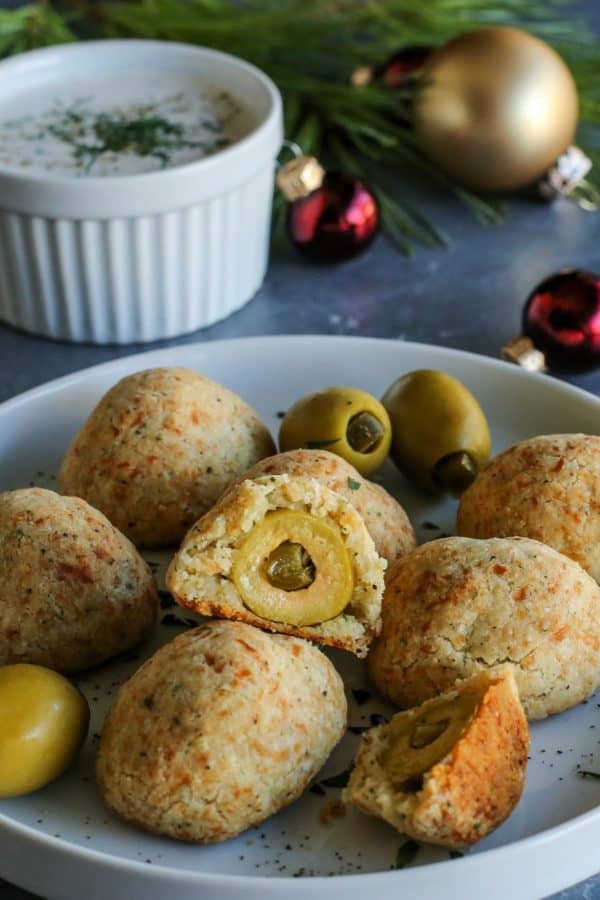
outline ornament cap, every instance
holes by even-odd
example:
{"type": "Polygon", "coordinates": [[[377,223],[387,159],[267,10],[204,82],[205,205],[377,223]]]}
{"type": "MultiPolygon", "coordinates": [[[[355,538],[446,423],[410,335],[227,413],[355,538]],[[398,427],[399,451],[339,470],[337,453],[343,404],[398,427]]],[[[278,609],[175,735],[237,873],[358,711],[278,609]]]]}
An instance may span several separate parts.
{"type": "Polygon", "coordinates": [[[276,177],[277,185],[287,200],[291,202],[305,197],[322,186],[326,172],[315,157],[303,155],[295,158],[283,165],[279,170],[276,177]]]}
{"type": "Polygon", "coordinates": [[[547,372],[546,360],[544,354],[536,348],[530,338],[520,336],[509,341],[502,347],[501,354],[503,359],[509,362],[516,364],[525,369],[536,372],[547,372]]]}
{"type": "Polygon", "coordinates": [[[579,148],[571,145],[558,159],[554,165],[535,183],[534,188],[535,195],[545,201],[551,201],[560,196],[569,196],[574,190],[585,178],[592,168],[592,163],[589,157],[579,148]]]}
{"type": "Polygon", "coordinates": [[[364,87],[372,84],[375,78],[375,70],[374,66],[368,65],[361,65],[352,72],[350,79],[351,85],[354,87],[364,87]]]}

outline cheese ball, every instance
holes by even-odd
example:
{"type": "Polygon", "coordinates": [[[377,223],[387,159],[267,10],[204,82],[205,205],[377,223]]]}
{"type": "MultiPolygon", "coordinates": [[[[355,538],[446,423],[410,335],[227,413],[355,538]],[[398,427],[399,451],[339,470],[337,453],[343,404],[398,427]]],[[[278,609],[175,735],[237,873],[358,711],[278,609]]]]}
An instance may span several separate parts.
{"type": "Polygon", "coordinates": [[[565,710],[590,696],[600,684],[600,587],[578,564],[539,542],[525,538],[477,540],[454,537],[429,542],[395,564],[387,583],[382,610],[383,623],[380,636],[373,644],[368,661],[370,675],[380,691],[401,707],[413,707],[450,688],[457,679],[463,679],[502,662],[513,663],[521,700],[529,719],[536,719],[565,710]]]}
{"type": "Polygon", "coordinates": [[[151,633],[156,617],[158,604],[157,592],[150,569],[130,542],[101,513],[79,498],[65,497],[46,489],[28,488],[0,494],[0,665],[12,663],[33,663],[65,673],[76,672],[96,665],[136,645],[151,633]]]}
{"type": "Polygon", "coordinates": [[[485,837],[505,820],[518,803],[524,786],[529,744],[528,727],[511,667],[505,666],[480,673],[452,690],[413,709],[397,714],[387,723],[368,730],[363,734],[344,799],[368,814],[380,817],[401,832],[415,839],[455,849],[470,846],[485,837]]]}
{"type": "Polygon", "coordinates": [[[578,562],[596,581],[600,583],[600,436],[577,434],[540,436],[518,443],[495,458],[463,495],[459,506],[457,526],[460,534],[476,538],[522,536],[540,540],[578,562]]]}
{"type": "Polygon", "coordinates": [[[212,621],[177,637],[148,660],[121,689],[105,723],[99,748],[97,776],[106,804],[122,818],[150,832],[200,844],[222,841],[258,824],[298,798],[317,773],[345,731],[347,710],[342,681],[331,663],[317,648],[297,638],[268,634],[240,622],[212,621]]]}
{"type": "Polygon", "coordinates": [[[239,481],[245,478],[252,479],[268,475],[279,475],[302,476],[316,479],[323,485],[339,494],[353,504],[363,519],[378,552],[391,565],[398,558],[413,550],[416,545],[414,530],[404,509],[383,487],[364,478],[354,467],[339,456],[326,450],[316,449],[299,449],[278,454],[260,461],[240,477],[239,481]]]}
{"type": "Polygon", "coordinates": [[[104,513],[110,521],[139,546],[150,547],[168,546],[178,542],[197,518],[209,509],[232,480],[259,459],[273,453],[275,448],[271,435],[250,406],[225,387],[193,371],[182,368],[159,368],[139,372],[123,379],[102,398],[68,449],[60,472],[60,485],[63,493],[82,497],[104,513]]]}
{"type": "Polygon", "coordinates": [[[300,636],[365,656],[371,641],[380,628],[385,562],[377,553],[363,521],[354,506],[316,480],[285,475],[272,475],[244,481],[231,491],[190,530],[168,568],[166,584],[178,603],[200,614],[238,620],[269,630],[300,636]]]}

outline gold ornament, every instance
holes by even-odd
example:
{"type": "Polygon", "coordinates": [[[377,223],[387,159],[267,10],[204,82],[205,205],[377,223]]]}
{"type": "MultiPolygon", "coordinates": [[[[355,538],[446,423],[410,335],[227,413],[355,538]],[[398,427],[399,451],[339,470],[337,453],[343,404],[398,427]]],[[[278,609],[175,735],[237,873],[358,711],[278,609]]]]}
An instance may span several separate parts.
{"type": "Polygon", "coordinates": [[[496,27],[469,32],[450,41],[433,54],[423,73],[423,86],[415,97],[413,109],[415,132],[424,150],[442,170],[461,185],[479,191],[509,191],[519,189],[540,178],[567,149],[573,140],[578,119],[578,97],[573,77],[564,62],[546,43],[520,29],[496,27]]]}

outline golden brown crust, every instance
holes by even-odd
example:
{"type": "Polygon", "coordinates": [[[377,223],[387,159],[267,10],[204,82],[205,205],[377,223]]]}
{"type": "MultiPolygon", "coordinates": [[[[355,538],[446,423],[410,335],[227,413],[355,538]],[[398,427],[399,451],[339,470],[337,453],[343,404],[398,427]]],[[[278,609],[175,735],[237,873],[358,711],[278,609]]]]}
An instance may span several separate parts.
{"type": "Polygon", "coordinates": [[[182,598],[174,594],[175,598],[180,605],[191,609],[198,614],[220,619],[226,619],[244,623],[274,634],[282,634],[299,638],[355,653],[360,656],[365,656],[367,648],[363,648],[343,634],[338,635],[332,634],[325,639],[320,637],[318,633],[318,626],[293,626],[282,623],[270,621],[254,614],[245,607],[241,609],[236,609],[229,605],[209,600],[198,600],[191,604],[183,602],[182,598]]]}
{"type": "MultiPolygon", "coordinates": [[[[354,769],[343,797],[368,814],[379,816],[404,833],[418,840],[458,849],[471,845],[484,837],[501,824],[516,806],[523,790],[529,743],[528,727],[511,669],[507,667],[484,672],[445,695],[450,699],[466,687],[475,686],[483,691],[483,697],[471,722],[448,754],[425,774],[422,789],[414,792],[405,792],[394,786],[380,760],[390,743],[390,723],[365,732],[358,750],[354,769]]],[[[408,715],[412,712],[397,714],[392,722],[408,715]]]]}
{"type": "Polygon", "coordinates": [[[72,672],[88,668],[132,647],[148,636],[155,622],[158,600],[152,573],[133,545],[99,512],[80,499],[64,497],[49,490],[30,488],[0,494],[0,665],[17,662],[27,662],[47,666],[61,672],[72,672]]]}
{"type": "Polygon", "coordinates": [[[372,646],[368,661],[370,674],[378,688],[400,707],[414,706],[452,686],[456,678],[466,678],[483,669],[504,662],[513,662],[522,702],[529,718],[535,719],[567,709],[588,697],[600,684],[600,588],[578,564],[539,542],[524,538],[478,540],[454,537],[431,541],[396,563],[387,581],[382,610],[383,623],[381,633],[372,646]]]}
{"type": "Polygon", "coordinates": [[[459,534],[476,538],[523,536],[542,541],[577,562],[600,583],[600,436],[577,434],[540,436],[518,443],[495,458],[462,496],[458,512],[457,526],[459,534]]]}
{"type": "Polygon", "coordinates": [[[225,387],[191,370],[173,367],[146,370],[126,377],[105,394],[74,439],[62,464],[60,480],[62,493],[80,496],[102,511],[124,533],[140,546],[153,547],[170,545],[178,541],[196,519],[210,508],[234,478],[259,459],[273,452],[274,446],[271,436],[252,408],[225,387]]]}
{"type": "Polygon", "coordinates": [[[294,635],[365,656],[372,639],[379,630],[385,561],[378,556],[363,521],[353,506],[338,495],[312,478],[270,475],[252,480],[245,480],[226,493],[215,507],[199,520],[186,536],[167,573],[167,586],[179,604],[201,614],[236,620],[273,632],[294,635]],[[301,627],[268,620],[255,614],[245,606],[231,577],[236,551],[254,525],[274,509],[302,509],[329,522],[339,534],[352,560],[354,583],[353,597],[347,608],[336,617],[320,624],[301,627]]]}
{"type": "Polygon", "coordinates": [[[406,513],[398,501],[379,485],[366,479],[349,463],[340,457],[326,450],[314,449],[299,449],[278,454],[259,461],[238,479],[236,484],[247,478],[252,479],[268,475],[279,475],[284,474],[314,478],[326,487],[338,493],[353,505],[361,515],[380,555],[387,560],[389,567],[397,559],[413,550],[416,545],[415,533],[406,513]]]}
{"type": "Polygon", "coordinates": [[[308,785],[346,729],[346,704],[343,685],[331,662],[315,647],[299,639],[267,634],[238,622],[212,621],[182,635],[160,649],[121,689],[104,725],[97,763],[97,777],[106,803],[117,815],[148,831],[184,841],[210,843],[225,840],[257,824],[295,800],[308,785]]]}

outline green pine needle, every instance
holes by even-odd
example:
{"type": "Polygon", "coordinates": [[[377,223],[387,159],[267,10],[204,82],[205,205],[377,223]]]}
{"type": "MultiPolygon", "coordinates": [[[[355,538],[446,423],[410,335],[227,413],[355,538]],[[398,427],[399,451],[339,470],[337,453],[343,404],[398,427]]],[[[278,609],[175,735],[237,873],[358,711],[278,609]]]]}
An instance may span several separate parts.
{"type": "MultiPolygon", "coordinates": [[[[370,184],[380,205],[384,229],[402,251],[408,254],[415,243],[441,247],[448,241],[406,197],[401,182],[417,173],[438,190],[455,197],[483,222],[496,223],[503,215],[502,199],[479,196],[454,184],[422,154],[407,123],[407,109],[413,85],[401,92],[372,87],[354,88],[348,78],[357,66],[382,62],[401,47],[412,44],[438,45],[460,32],[484,25],[521,25],[552,44],[569,64],[579,89],[581,121],[578,142],[596,163],[587,180],[591,191],[600,191],[600,141],[596,127],[600,122],[600,55],[598,43],[581,21],[573,20],[569,0],[336,0],[125,0],[116,3],[103,0],[64,0],[56,9],[46,2],[0,12],[0,56],[8,56],[28,49],[74,40],[70,25],[74,21],[78,35],[97,37],[138,37],[182,41],[212,47],[243,57],[269,73],[284,95],[286,137],[300,145],[304,152],[318,155],[326,167],[336,167],[370,184]]],[[[274,233],[281,228],[285,204],[277,198],[274,210],[274,233]]]]}
{"type": "Polygon", "coordinates": [[[5,57],[29,50],[61,43],[72,42],[75,38],[67,23],[68,17],[56,11],[44,2],[39,4],[27,5],[14,10],[0,10],[0,57],[5,57]]]}

